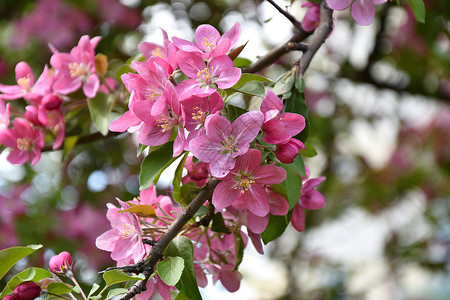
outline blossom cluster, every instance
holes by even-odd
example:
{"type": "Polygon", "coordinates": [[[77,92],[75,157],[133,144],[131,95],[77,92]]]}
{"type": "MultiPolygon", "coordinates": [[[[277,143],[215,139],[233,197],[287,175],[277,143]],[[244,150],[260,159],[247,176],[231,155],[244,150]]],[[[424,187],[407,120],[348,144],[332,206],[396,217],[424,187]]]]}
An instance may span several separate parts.
{"type": "Polygon", "coordinates": [[[36,81],[30,66],[25,62],[19,62],[15,68],[16,85],[0,85],[0,144],[11,149],[7,160],[14,164],[22,164],[29,160],[33,167],[40,160],[41,151],[44,146],[46,135],[54,140],[52,148],[57,149],[62,146],[65,136],[65,112],[62,104],[72,101],[68,95],[82,90],[82,101],[86,104],[86,98],[94,98],[98,92],[108,93],[115,85],[115,81],[111,78],[104,78],[104,67],[105,59],[100,56],[95,56],[94,50],[100,40],[100,36],[91,39],[87,36],[83,36],[76,47],[67,53],[60,52],[52,46],[53,54],[50,61],[51,69],[47,65],[36,81]],[[25,111],[21,111],[4,102],[18,99],[24,99],[26,103],[25,111]],[[11,121],[12,116],[16,117],[11,121]]]}
{"type": "MultiPolygon", "coordinates": [[[[279,185],[287,178],[287,170],[282,166],[292,164],[305,144],[295,138],[305,127],[305,118],[298,113],[284,112],[282,100],[272,91],[268,90],[258,110],[247,111],[230,120],[228,112],[227,94],[241,79],[242,71],[235,66],[229,54],[237,44],[241,26],[237,23],[222,35],[211,25],[201,25],[196,29],[195,43],[175,37],[170,39],[165,31],[163,45],[142,42],[138,48],[146,59],[139,61],[132,61],[131,66],[136,72],[122,75],[123,82],[130,94],[127,111],[110,125],[110,131],[136,133],[138,142],[147,146],[160,146],[173,141],[173,157],[190,154],[183,163],[187,173],[181,180],[182,184],[203,187],[213,178],[220,180],[207,207],[213,211],[203,215],[203,222],[191,220],[181,232],[194,243],[194,266],[199,286],[206,286],[206,274],[212,274],[214,283],[219,280],[231,293],[239,288],[241,275],[236,268],[236,235],[246,246],[249,237],[259,252],[263,253],[261,235],[268,225],[271,216],[286,216],[291,210],[294,229],[304,231],[304,209],[321,209],[325,204],[324,197],[315,189],[325,178],[310,179],[307,168],[300,195],[291,209],[288,200],[273,187],[279,185]],[[219,214],[223,220],[223,227],[215,232],[210,225],[210,219],[219,214]]],[[[157,242],[184,208],[167,196],[156,196],[156,189],[152,186],[141,191],[138,198],[125,202],[118,199],[119,208],[109,202],[107,216],[112,228],[97,238],[96,244],[98,248],[111,252],[111,257],[120,266],[137,263],[148,254],[152,246],[148,241],[157,242]]],[[[147,291],[136,299],[147,298],[156,288],[164,299],[170,299],[170,287],[156,274],[147,282],[147,291]]]]}

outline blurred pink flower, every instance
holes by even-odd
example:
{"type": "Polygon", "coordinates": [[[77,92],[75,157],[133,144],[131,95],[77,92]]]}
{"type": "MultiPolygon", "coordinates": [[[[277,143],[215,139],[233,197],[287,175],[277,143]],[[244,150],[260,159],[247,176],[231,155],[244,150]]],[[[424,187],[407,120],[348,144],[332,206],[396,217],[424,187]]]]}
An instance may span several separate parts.
{"type": "Polygon", "coordinates": [[[351,5],[351,13],[357,24],[364,26],[370,25],[372,23],[375,16],[375,5],[384,3],[388,0],[354,0],[356,1],[348,0],[327,0],[328,6],[332,9],[339,10],[343,10],[347,8],[351,5]]]}

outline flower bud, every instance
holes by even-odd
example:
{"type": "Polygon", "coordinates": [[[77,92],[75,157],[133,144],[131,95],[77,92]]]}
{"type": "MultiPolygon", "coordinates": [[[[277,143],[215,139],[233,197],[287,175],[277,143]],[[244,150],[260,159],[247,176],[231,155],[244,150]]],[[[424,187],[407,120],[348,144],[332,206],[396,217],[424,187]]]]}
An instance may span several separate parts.
{"type": "Polygon", "coordinates": [[[52,272],[56,274],[61,273],[65,273],[69,270],[71,269],[72,264],[72,260],[71,256],[68,252],[64,251],[59,254],[52,257],[49,262],[49,267],[52,272]]]}
{"type": "Polygon", "coordinates": [[[294,160],[296,156],[297,156],[301,149],[305,149],[305,147],[303,143],[297,139],[291,138],[287,143],[279,145],[278,146],[275,152],[276,156],[280,161],[281,162],[287,164],[293,163],[294,160]]]}
{"type": "Polygon", "coordinates": [[[20,298],[13,294],[9,294],[11,295],[7,295],[2,299],[5,300],[20,300],[20,298]]]}
{"type": "Polygon", "coordinates": [[[57,109],[61,106],[62,100],[60,97],[54,94],[51,94],[44,96],[41,103],[44,107],[45,109],[49,110],[53,110],[57,109]]]}
{"type": "MultiPolygon", "coordinates": [[[[41,291],[41,287],[36,283],[32,281],[27,281],[22,283],[15,288],[13,292],[16,297],[16,299],[27,300],[31,300],[36,298],[40,296],[41,291]]],[[[13,299],[15,298],[11,298],[9,299],[13,299]]]]}
{"type": "Polygon", "coordinates": [[[44,125],[39,119],[38,115],[39,113],[38,108],[32,105],[29,105],[25,108],[26,110],[24,114],[24,115],[27,120],[34,125],[38,126],[42,126],[44,125]]]}

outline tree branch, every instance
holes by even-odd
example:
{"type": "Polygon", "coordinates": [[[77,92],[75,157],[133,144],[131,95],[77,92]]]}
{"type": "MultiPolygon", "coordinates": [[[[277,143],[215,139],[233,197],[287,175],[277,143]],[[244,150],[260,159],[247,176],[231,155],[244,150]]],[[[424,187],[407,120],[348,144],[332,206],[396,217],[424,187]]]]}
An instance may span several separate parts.
{"type": "Polygon", "coordinates": [[[168,229],[166,233],[158,240],[156,246],[152,248],[149,254],[141,261],[134,265],[117,268],[128,272],[143,273],[146,279],[137,281],[121,299],[122,300],[127,300],[146,290],[146,284],[150,276],[153,274],[156,263],[162,258],[163,258],[164,252],[168,245],[178,234],[184,226],[194,215],[204,203],[207,200],[212,196],[214,189],[220,181],[216,179],[212,179],[191,202],[186,208],[184,212],[180,215],[168,229]]]}
{"type": "Polygon", "coordinates": [[[309,66],[315,53],[317,52],[325,41],[332,29],[332,10],[327,6],[326,1],[322,1],[320,8],[320,19],[318,27],[316,28],[308,45],[308,49],[302,56],[299,61],[300,71],[302,75],[303,75],[309,66]]]}
{"type": "Polygon", "coordinates": [[[298,21],[298,20],[285,10],[283,9],[279,6],[272,0],[266,0],[273,6],[282,14],[297,28],[300,28],[301,26],[301,22],[298,21]]]}

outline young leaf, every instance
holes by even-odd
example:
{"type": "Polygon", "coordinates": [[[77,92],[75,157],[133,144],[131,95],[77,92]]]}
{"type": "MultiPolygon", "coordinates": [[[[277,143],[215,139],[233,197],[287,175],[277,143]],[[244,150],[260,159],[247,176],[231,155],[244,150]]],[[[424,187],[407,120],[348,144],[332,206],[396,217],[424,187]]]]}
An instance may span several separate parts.
{"type": "Polygon", "coordinates": [[[423,0],[408,0],[408,2],[414,14],[415,18],[418,22],[425,23],[425,19],[426,11],[425,6],[423,0]]]}
{"type": "Polygon", "coordinates": [[[231,60],[234,61],[239,55],[245,47],[247,45],[248,41],[246,43],[242,45],[237,47],[231,51],[230,52],[228,55],[231,60]]]}
{"type": "Polygon", "coordinates": [[[238,82],[231,88],[236,89],[237,89],[241,87],[246,83],[253,81],[262,82],[271,82],[273,81],[265,77],[259,75],[248,73],[242,73],[240,78],[238,82]]]}
{"type": "Polygon", "coordinates": [[[252,62],[251,61],[251,60],[244,58],[237,57],[233,62],[234,62],[234,67],[240,68],[244,68],[250,66],[252,62]]]}
{"type": "Polygon", "coordinates": [[[129,208],[124,210],[117,211],[120,212],[128,212],[133,213],[140,217],[155,217],[156,215],[155,208],[151,205],[134,205],[129,208]]]}
{"type": "Polygon", "coordinates": [[[279,80],[276,81],[272,89],[273,92],[277,95],[282,95],[287,93],[293,89],[295,78],[295,69],[291,69],[282,75],[279,80]]]}
{"type": "Polygon", "coordinates": [[[249,112],[243,108],[237,106],[231,105],[227,105],[226,108],[227,109],[228,119],[232,122],[238,117],[243,114],[247,112],[249,112]]]}
{"type": "Polygon", "coordinates": [[[10,270],[12,266],[18,262],[21,259],[31,254],[42,247],[42,245],[30,245],[25,247],[23,246],[19,246],[7,248],[0,251],[0,279],[10,270]]]}
{"type": "Polygon", "coordinates": [[[107,95],[103,93],[97,93],[96,97],[88,100],[88,106],[91,118],[95,126],[103,136],[107,136],[109,129],[109,117],[113,100],[114,95],[107,95]]]}
{"type": "Polygon", "coordinates": [[[226,227],[222,214],[219,212],[213,216],[211,230],[215,232],[229,234],[230,232],[228,228],[229,227],[226,227]]]}
{"type": "Polygon", "coordinates": [[[110,286],[114,284],[129,281],[133,281],[142,280],[146,278],[143,274],[135,275],[129,275],[119,270],[109,270],[111,271],[107,271],[103,274],[103,278],[106,283],[107,286],[110,286]]]}
{"type": "Polygon", "coordinates": [[[97,291],[100,286],[99,284],[95,283],[94,283],[88,295],[88,298],[92,298],[90,297],[97,291]]]}
{"type": "Polygon", "coordinates": [[[188,153],[186,152],[183,157],[176,169],[174,176],[173,182],[173,188],[172,197],[175,202],[180,203],[181,197],[181,187],[180,187],[182,175],[186,159],[187,159],[188,153]]]}
{"type": "Polygon", "coordinates": [[[184,269],[184,262],[183,258],[176,256],[172,257],[170,256],[165,259],[161,261],[157,264],[157,270],[158,274],[165,283],[170,286],[175,286],[181,278],[182,273],[184,269]]]}
{"type": "Polygon", "coordinates": [[[250,81],[248,82],[247,82],[240,87],[235,89],[236,90],[242,93],[250,95],[257,96],[263,98],[265,97],[265,89],[263,85],[258,81],[250,81]]]}
{"type": "Polygon", "coordinates": [[[245,248],[243,240],[240,232],[235,232],[237,231],[233,232],[234,237],[235,255],[235,263],[233,271],[236,271],[238,268],[241,262],[242,262],[244,249],[245,248]]]}
{"type": "Polygon", "coordinates": [[[304,156],[309,157],[313,157],[317,155],[317,152],[313,145],[308,143],[304,143],[305,147],[305,149],[301,149],[300,152],[301,155],[304,156]]]}
{"type": "Polygon", "coordinates": [[[109,291],[106,298],[104,299],[110,299],[115,297],[119,295],[125,294],[128,290],[127,288],[116,288],[109,291]]]}
{"type": "Polygon", "coordinates": [[[141,170],[139,179],[140,183],[140,190],[146,189],[155,181],[155,185],[160,175],[172,162],[176,160],[172,155],[173,143],[166,143],[161,147],[150,154],[146,156],[144,160],[141,165],[141,170]]]}
{"type": "Polygon", "coordinates": [[[202,299],[199,291],[193,264],[193,246],[191,241],[187,237],[183,236],[178,236],[170,242],[166,250],[165,256],[177,256],[183,258],[184,262],[184,268],[180,280],[176,286],[179,290],[184,292],[187,296],[193,300],[197,300],[202,299]]]}
{"type": "Polygon", "coordinates": [[[291,170],[299,175],[303,177],[306,177],[305,171],[305,167],[304,162],[301,156],[302,155],[297,155],[293,163],[289,164],[283,164],[285,165],[291,170]]]}
{"type": "Polygon", "coordinates": [[[59,295],[66,294],[72,292],[72,287],[68,286],[66,283],[58,282],[52,282],[54,283],[50,283],[47,287],[47,292],[52,294],[59,295]]]}
{"type": "Polygon", "coordinates": [[[296,172],[298,171],[291,166],[292,165],[282,164],[282,167],[286,170],[287,174],[286,180],[282,183],[287,194],[288,198],[289,205],[289,209],[291,210],[299,200],[299,198],[301,193],[302,181],[301,176],[296,172]]]}
{"type": "Polygon", "coordinates": [[[261,233],[261,237],[264,243],[265,244],[266,244],[276,239],[281,236],[284,232],[290,221],[290,219],[292,214],[291,212],[287,214],[289,215],[284,216],[280,216],[270,215],[269,223],[263,233],[261,233]]]}

